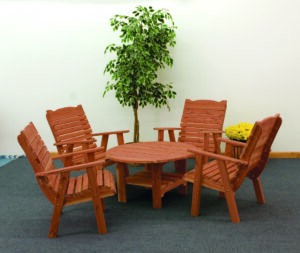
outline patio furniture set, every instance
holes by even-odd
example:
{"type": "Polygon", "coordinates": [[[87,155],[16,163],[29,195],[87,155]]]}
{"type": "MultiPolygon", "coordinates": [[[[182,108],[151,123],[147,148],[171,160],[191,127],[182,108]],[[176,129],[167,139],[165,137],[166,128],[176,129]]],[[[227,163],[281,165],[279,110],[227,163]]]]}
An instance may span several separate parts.
{"type": "Polygon", "coordinates": [[[256,122],[247,143],[239,142],[222,138],[222,130],[226,111],[227,101],[197,100],[193,101],[186,99],[181,120],[180,128],[154,128],[158,134],[158,141],[124,144],[124,134],[130,131],[119,131],[99,133],[94,134],[81,104],[75,107],[66,107],[53,111],[48,109],[46,117],[55,139],[58,155],[52,156],[43,141],[32,121],[21,131],[18,140],[34,170],[37,181],[43,193],[53,205],[53,212],[48,237],[53,238],[57,236],[58,229],[63,207],[92,200],[96,217],[99,233],[107,233],[103,210],[105,210],[104,198],[118,194],[119,202],[126,202],[126,184],[136,185],[152,189],[153,208],[162,208],[162,198],[166,192],[178,187],[180,194],[187,194],[187,182],[193,183],[191,216],[199,216],[201,186],[207,187],[219,191],[219,198],[226,198],[229,211],[232,222],[238,223],[240,220],[234,196],[246,177],[252,181],[258,204],[265,201],[259,177],[267,163],[273,142],[282,122],[279,114],[264,119],[256,122]],[[130,173],[128,164],[137,163],[145,165],[145,169],[134,174],[130,173]],[[117,135],[118,146],[107,150],[109,135],[117,135]],[[163,165],[169,162],[174,162],[175,173],[163,172],[163,165]],[[113,174],[104,168],[116,163],[117,181],[117,190],[113,174]],[[195,168],[187,172],[187,158],[196,158],[195,168]],[[57,159],[63,161],[63,168],[55,169],[53,161],[57,159]],[[86,173],[76,177],[71,176],[70,172],[84,170],[86,173]],[[239,147],[241,151],[239,157],[233,156],[235,147],[239,147]],[[96,145],[96,136],[102,136],[100,147],[96,145]],[[225,152],[221,152],[220,145],[222,141],[226,143],[225,152]],[[164,131],[168,131],[169,141],[164,141],[164,131]],[[179,130],[179,137],[176,143],[174,130],[179,130]]]}

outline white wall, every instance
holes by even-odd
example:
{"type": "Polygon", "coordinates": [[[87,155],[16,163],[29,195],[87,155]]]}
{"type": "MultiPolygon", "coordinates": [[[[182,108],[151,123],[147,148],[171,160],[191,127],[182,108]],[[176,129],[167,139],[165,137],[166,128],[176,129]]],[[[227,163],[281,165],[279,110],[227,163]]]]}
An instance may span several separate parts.
{"type": "MultiPolygon", "coordinates": [[[[109,57],[103,53],[107,44],[118,41],[118,34],[111,29],[109,19],[115,14],[129,14],[137,4],[151,5],[155,8],[168,8],[178,26],[176,47],[172,51],[175,67],[160,72],[161,81],[173,81],[178,94],[175,100],[170,102],[171,111],[150,107],[140,110],[141,140],[152,140],[157,138],[152,128],[156,126],[179,126],[180,118],[185,98],[202,99],[228,100],[228,107],[224,126],[244,122],[253,122],[267,116],[279,113],[283,116],[283,125],[273,146],[273,151],[300,151],[299,117],[300,45],[300,0],[210,0],[137,1],[123,0],[72,0],[52,1],[0,1],[0,83],[1,87],[0,112],[1,117],[0,132],[0,155],[23,154],[17,142],[17,135],[29,121],[33,121],[51,151],[56,149],[51,145],[54,141],[45,117],[46,110],[82,104],[94,130],[103,131],[122,129],[132,129],[133,116],[132,109],[120,107],[112,92],[102,99],[103,88],[109,77],[102,74],[109,57]]],[[[127,135],[126,140],[131,141],[132,135],[127,135]]],[[[114,139],[111,145],[115,145],[114,139]]]]}

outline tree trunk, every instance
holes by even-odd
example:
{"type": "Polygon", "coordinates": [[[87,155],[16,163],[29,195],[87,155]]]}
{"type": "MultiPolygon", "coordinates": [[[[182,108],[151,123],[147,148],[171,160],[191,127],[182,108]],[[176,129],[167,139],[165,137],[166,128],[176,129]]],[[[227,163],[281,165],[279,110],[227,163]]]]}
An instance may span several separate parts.
{"type": "Polygon", "coordinates": [[[134,143],[139,142],[139,127],[138,112],[138,103],[136,103],[133,108],[134,112],[134,130],[133,141],[134,143]]]}

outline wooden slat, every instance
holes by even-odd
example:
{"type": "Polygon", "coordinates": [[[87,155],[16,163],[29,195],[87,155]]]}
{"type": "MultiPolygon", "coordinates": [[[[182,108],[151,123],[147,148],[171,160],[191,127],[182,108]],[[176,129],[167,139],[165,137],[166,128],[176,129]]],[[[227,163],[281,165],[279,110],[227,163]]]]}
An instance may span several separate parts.
{"type": "Polygon", "coordinates": [[[90,129],[82,131],[69,134],[63,135],[58,136],[57,138],[57,142],[65,141],[75,139],[75,138],[81,140],[79,139],[84,139],[92,137],[91,134],[91,130],[90,129]]]}
{"type": "Polygon", "coordinates": [[[32,141],[36,138],[40,138],[37,131],[35,127],[32,123],[32,121],[30,124],[25,127],[21,134],[23,134],[26,139],[26,140],[29,146],[30,144],[31,146],[32,141]]]}
{"type": "MultiPolygon", "coordinates": [[[[182,178],[183,176],[178,174],[165,172],[162,172],[161,177],[161,183],[162,195],[167,191],[168,191],[182,184],[184,184],[184,180],[182,178]]],[[[142,186],[147,187],[152,187],[152,172],[150,171],[142,171],[126,178],[126,183],[129,184],[142,186]]]]}
{"type": "Polygon", "coordinates": [[[52,159],[49,159],[47,164],[46,165],[44,169],[44,171],[46,171],[54,169],[54,165],[52,159]]]}
{"type": "Polygon", "coordinates": [[[182,125],[188,125],[183,127],[182,126],[182,131],[180,132],[192,132],[201,133],[211,131],[211,132],[216,131],[221,131],[222,126],[217,124],[215,128],[209,128],[211,129],[204,128],[201,124],[197,124],[196,126],[191,125],[193,124],[188,124],[182,123],[182,125]]]}
{"type": "MultiPolygon", "coordinates": [[[[201,105],[202,106],[204,107],[205,106],[205,109],[208,110],[223,111],[224,111],[224,108],[221,106],[215,106],[207,104],[208,105],[201,105]]],[[[186,110],[191,109],[196,109],[196,110],[198,109],[200,105],[196,105],[198,104],[189,104],[186,106],[186,110]]]]}
{"type": "Polygon", "coordinates": [[[30,144],[32,149],[37,156],[38,156],[44,146],[44,144],[40,136],[39,135],[35,135],[37,136],[33,139],[32,138],[32,142],[30,144]]]}
{"type": "Polygon", "coordinates": [[[42,162],[45,158],[48,152],[47,148],[45,147],[47,146],[43,146],[39,153],[37,157],[40,162],[42,162]]]}
{"type": "Polygon", "coordinates": [[[89,190],[88,189],[89,187],[88,176],[89,175],[85,174],[83,175],[82,190],[83,191],[89,190]]]}
{"type": "MultiPolygon", "coordinates": [[[[184,142],[190,142],[199,143],[203,144],[204,143],[204,139],[198,138],[194,137],[196,138],[188,137],[179,137],[179,139],[178,137],[179,141],[184,142]]],[[[213,144],[214,143],[209,143],[209,145],[213,144]]]]}
{"type": "Polygon", "coordinates": [[[97,177],[97,185],[99,186],[103,186],[103,172],[101,169],[99,172],[98,170],[97,177]]]}
{"type": "Polygon", "coordinates": [[[77,124],[77,126],[72,127],[68,128],[70,127],[64,127],[63,129],[59,130],[57,130],[57,134],[59,135],[63,135],[68,134],[75,132],[79,132],[84,131],[89,129],[91,132],[91,130],[87,124],[77,124]]]}
{"type": "MultiPolygon", "coordinates": [[[[183,131],[179,133],[179,136],[182,137],[198,137],[196,138],[202,141],[200,142],[204,142],[204,134],[200,132],[201,133],[197,132],[199,133],[191,132],[187,132],[183,131]]],[[[209,138],[209,142],[214,143],[213,138],[210,134],[209,138]]]]}
{"type": "Polygon", "coordinates": [[[205,115],[209,118],[218,117],[224,117],[224,111],[226,110],[221,110],[209,109],[205,108],[202,106],[203,107],[191,108],[187,108],[189,107],[184,108],[183,114],[186,115],[196,115],[194,116],[201,115],[205,115]]]}
{"type": "Polygon", "coordinates": [[[83,179],[82,175],[81,175],[76,178],[75,195],[76,194],[80,194],[82,189],[82,179],[83,179]]]}
{"type": "Polygon", "coordinates": [[[55,178],[54,187],[53,188],[56,193],[58,190],[59,183],[60,179],[60,175],[55,178]]]}
{"type": "Polygon", "coordinates": [[[87,120],[79,120],[77,121],[73,121],[61,124],[54,125],[55,132],[56,131],[60,131],[64,129],[67,129],[79,126],[80,125],[84,125],[88,127],[86,128],[90,128],[90,126],[87,120]]]}
{"type": "Polygon", "coordinates": [[[76,116],[66,117],[65,116],[59,119],[51,121],[55,123],[53,124],[57,126],[60,125],[66,124],[68,123],[80,121],[85,119],[85,117],[83,116],[78,116],[74,115],[76,116]]]}
{"type": "Polygon", "coordinates": [[[50,183],[53,188],[54,188],[56,180],[58,179],[56,178],[60,176],[57,174],[53,175],[49,175],[48,178],[50,183]]]}
{"type": "Polygon", "coordinates": [[[49,151],[46,149],[46,152],[41,161],[41,163],[44,168],[44,170],[49,162],[50,159],[52,163],[52,159],[49,151]]]}
{"type": "Polygon", "coordinates": [[[114,192],[116,192],[116,189],[114,176],[111,172],[110,174],[110,178],[111,186],[111,190],[114,192]]]}
{"type": "MultiPolygon", "coordinates": [[[[203,124],[200,122],[196,123],[190,122],[181,122],[180,126],[181,126],[182,129],[189,128],[197,128],[204,129],[204,124],[203,124]]],[[[206,130],[222,130],[222,124],[215,124],[215,126],[211,128],[210,128],[206,130]]]]}
{"type": "Polygon", "coordinates": [[[222,119],[216,117],[215,120],[217,120],[213,123],[205,122],[207,121],[207,117],[203,116],[204,117],[193,117],[192,115],[189,117],[185,117],[187,116],[182,117],[180,126],[183,127],[185,126],[181,123],[197,124],[201,124],[204,127],[211,128],[215,128],[216,124],[217,126],[219,122],[222,122],[222,119]]]}
{"type": "Polygon", "coordinates": [[[69,180],[68,188],[67,191],[67,195],[73,195],[75,186],[76,179],[73,177],[72,176],[69,180]]]}
{"type": "Polygon", "coordinates": [[[110,188],[111,188],[112,185],[110,179],[111,181],[110,173],[109,172],[104,170],[103,172],[104,178],[104,186],[106,186],[110,188]]]}
{"type": "Polygon", "coordinates": [[[181,185],[186,184],[186,182],[182,179],[178,180],[177,180],[166,185],[162,185],[161,189],[162,193],[162,196],[167,192],[181,185]]]}

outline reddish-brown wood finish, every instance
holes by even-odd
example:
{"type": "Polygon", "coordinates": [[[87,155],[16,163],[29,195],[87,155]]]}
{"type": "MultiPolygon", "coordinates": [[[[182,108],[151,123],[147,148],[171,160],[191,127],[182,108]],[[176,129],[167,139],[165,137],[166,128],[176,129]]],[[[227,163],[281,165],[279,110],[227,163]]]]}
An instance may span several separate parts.
{"type": "Polygon", "coordinates": [[[186,183],[183,179],[183,176],[186,172],[186,158],[191,157],[191,153],[186,150],[195,146],[192,145],[178,142],[144,142],[142,143],[134,143],[115,147],[107,151],[106,154],[107,158],[117,162],[117,172],[118,194],[118,198],[120,202],[126,202],[126,184],[137,185],[152,188],[153,204],[153,208],[161,208],[162,206],[161,199],[165,193],[179,186],[179,194],[187,194],[186,183]],[[127,174],[128,163],[135,163],[146,164],[147,169],[132,175],[127,174]],[[175,161],[175,165],[176,173],[172,173],[162,172],[163,164],[171,161],[175,161]]]}
{"type": "Polygon", "coordinates": [[[180,128],[164,128],[162,127],[153,129],[158,131],[158,141],[164,141],[164,131],[168,131],[169,135],[170,142],[176,141],[175,138],[174,130],[180,130],[179,135],[178,141],[192,144],[196,146],[204,149],[211,152],[215,152],[215,138],[221,137],[227,104],[227,101],[224,100],[219,102],[211,100],[193,100],[186,99],[182,116],[181,121],[180,128]]]}
{"type": "MultiPolygon", "coordinates": [[[[196,154],[196,164],[195,169],[185,174],[184,178],[186,181],[194,183],[191,216],[199,216],[199,210],[201,190],[202,186],[217,190],[220,198],[226,198],[229,211],[232,222],[238,223],[240,220],[234,196],[246,177],[251,179],[254,187],[256,198],[258,203],[265,203],[265,201],[259,177],[266,165],[270,154],[271,146],[280,127],[282,122],[281,118],[278,114],[260,121],[256,122],[246,144],[220,138],[217,139],[217,154],[205,151],[195,148],[188,150],[196,154]],[[224,141],[229,145],[243,148],[239,159],[221,155],[220,148],[220,143],[224,141]],[[213,161],[206,163],[202,162],[208,158],[213,158],[213,161]]],[[[231,148],[226,149],[231,154],[231,148]]]]}
{"type": "MultiPolygon", "coordinates": [[[[102,166],[104,160],[95,161],[95,153],[104,152],[104,147],[83,150],[78,152],[86,158],[85,163],[73,165],[72,160],[73,153],[65,153],[52,158],[50,154],[33,123],[31,121],[20,134],[18,137],[18,142],[23,149],[34,171],[38,183],[42,191],[54,207],[51,222],[48,238],[53,238],[57,236],[59,224],[63,207],[66,206],[88,201],[93,201],[98,229],[99,233],[106,233],[107,231],[103,211],[103,203],[102,198],[114,195],[116,192],[114,177],[110,172],[103,170],[96,170],[96,166],[102,166]],[[65,168],[55,169],[53,159],[64,159],[65,163],[65,168]],[[70,171],[86,170],[88,173],[75,177],[70,177],[70,171]]],[[[72,152],[73,144],[69,144],[67,147],[68,152],[72,152]]]]}
{"type": "MultiPolygon", "coordinates": [[[[56,142],[57,149],[59,154],[66,152],[66,145],[61,143],[65,143],[69,141],[73,142],[79,140],[89,140],[88,147],[92,148],[97,146],[95,142],[96,142],[95,136],[101,136],[101,147],[103,147],[106,152],[109,136],[115,134],[117,137],[118,144],[120,145],[124,144],[123,134],[129,132],[128,130],[120,131],[107,132],[97,133],[93,133],[91,127],[84,111],[82,105],[79,105],[75,107],[66,107],[55,110],[47,110],[46,117],[56,142]]],[[[95,160],[105,159],[105,163],[101,166],[104,167],[109,166],[113,164],[113,162],[106,159],[104,152],[98,152],[95,156],[95,160]]],[[[74,155],[72,163],[79,164],[84,161],[84,157],[81,155],[74,155]]],[[[82,143],[77,143],[74,147],[74,151],[81,150],[82,148],[82,143]]]]}

